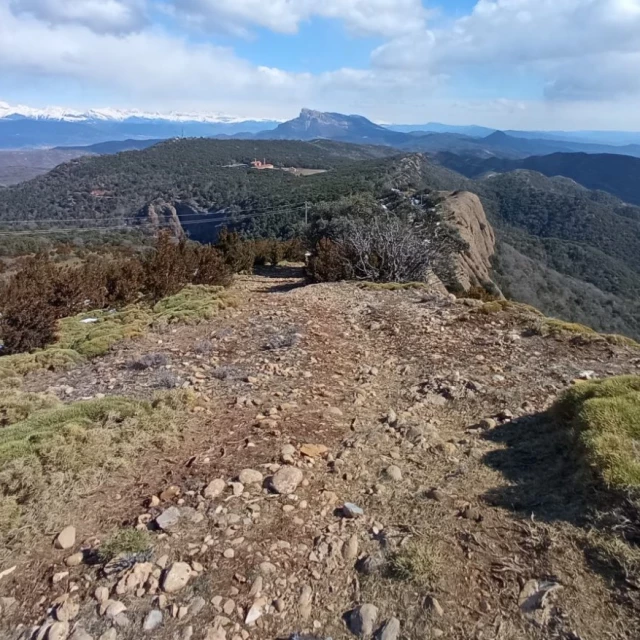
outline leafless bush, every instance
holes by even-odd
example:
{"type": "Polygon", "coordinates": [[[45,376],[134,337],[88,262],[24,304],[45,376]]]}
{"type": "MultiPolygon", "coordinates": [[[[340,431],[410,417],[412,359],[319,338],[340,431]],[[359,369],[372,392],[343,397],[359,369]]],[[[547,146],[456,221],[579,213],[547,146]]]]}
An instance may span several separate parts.
{"type": "Polygon", "coordinates": [[[219,380],[237,380],[245,377],[243,372],[237,367],[226,365],[228,366],[222,366],[215,369],[210,373],[213,377],[219,380]]]}
{"type": "Polygon", "coordinates": [[[366,217],[358,216],[344,217],[330,221],[325,228],[309,266],[309,274],[317,281],[329,281],[341,279],[352,279],[382,282],[401,282],[424,281],[430,272],[434,272],[446,282],[451,278],[454,271],[453,255],[465,246],[457,231],[436,215],[423,213],[413,217],[400,216],[390,212],[377,210],[366,217]]]}
{"type": "Polygon", "coordinates": [[[215,348],[213,343],[209,340],[198,340],[194,345],[193,351],[198,354],[203,355],[208,355],[212,353],[215,348]]]}
{"type": "Polygon", "coordinates": [[[164,370],[159,372],[155,379],[155,387],[162,389],[173,389],[177,388],[181,385],[182,381],[176,374],[168,370],[164,370]]]}
{"type": "Polygon", "coordinates": [[[276,333],[270,336],[264,348],[267,350],[274,350],[290,348],[295,346],[299,340],[299,332],[293,328],[283,333],[276,333]]]}
{"type": "Polygon", "coordinates": [[[143,370],[151,368],[155,368],[165,366],[169,363],[169,359],[165,353],[149,353],[131,362],[130,367],[137,370],[143,370]]]}

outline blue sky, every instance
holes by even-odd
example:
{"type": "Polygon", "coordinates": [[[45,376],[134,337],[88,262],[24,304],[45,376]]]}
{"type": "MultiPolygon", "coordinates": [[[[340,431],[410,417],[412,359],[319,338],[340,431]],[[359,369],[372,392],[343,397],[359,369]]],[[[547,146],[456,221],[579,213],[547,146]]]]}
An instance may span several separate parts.
{"type": "Polygon", "coordinates": [[[442,121],[454,124],[475,123],[500,128],[575,129],[640,129],[640,0],[316,0],[0,0],[0,102],[38,106],[56,105],[80,109],[106,107],[165,112],[223,113],[234,116],[287,119],[304,107],[361,114],[381,122],[410,123],[442,121]]]}

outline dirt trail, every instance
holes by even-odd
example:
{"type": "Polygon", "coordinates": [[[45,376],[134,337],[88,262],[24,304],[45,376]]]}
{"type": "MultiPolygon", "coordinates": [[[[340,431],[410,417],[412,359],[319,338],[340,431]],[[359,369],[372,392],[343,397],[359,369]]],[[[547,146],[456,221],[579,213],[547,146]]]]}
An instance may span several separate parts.
{"type": "MultiPolygon", "coordinates": [[[[85,630],[94,640],[141,638],[212,640],[287,637],[296,632],[335,638],[353,637],[344,615],[362,603],[377,607],[374,631],[392,617],[400,621],[399,635],[392,623],[381,637],[467,639],[630,639],[639,637],[637,593],[622,587],[589,558],[584,520],[586,499],[556,429],[542,413],[562,389],[588,369],[596,376],[637,372],[640,361],[630,350],[601,343],[578,345],[527,334],[523,323],[513,314],[481,315],[466,303],[413,291],[377,291],[346,284],[304,286],[295,273],[279,272],[273,277],[243,277],[234,285],[240,305],[208,323],[194,327],[181,326],[123,345],[106,357],[61,376],[43,372],[27,379],[29,391],[53,389],[67,401],[106,393],[146,397],[166,376],[166,370],[134,370],[129,362],[151,352],[167,355],[171,374],[198,393],[200,400],[175,451],[151,454],[60,509],[29,550],[13,550],[0,556],[0,571],[17,564],[15,572],[0,580],[0,595],[17,600],[0,619],[0,638],[37,636],[56,597],[80,605],[66,632],[85,630]],[[178,522],[166,532],[153,531],[153,556],[135,565],[154,572],[138,582],[125,571],[106,578],[96,566],[65,567],[65,557],[108,537],[115,528],[153,521],[173,506],[178,522]],[[258,471],[265,477],[296,468],[303,478],[290,496],[271,493],[242,469],[258,471]],[[190,563],[188,584],[174,593],[162,588],[168,567],[181,562],[190,563]],[[97,586],[108,586],[111,598],[127,608],[117,616],[101,615],[94,594],[97,586]],[[69,552],[52,549],[51,538],[68,523],[77,528],[77,544],[69,552]],[[223,493],[214,499],[203,489],[218,477],[226,481],[223,493]],[[154,630],[141,631],[151,611],[154,630]],[[342,509],[345,502],[358,506],[354,515],[342,509]],[[54,585],[55,573],[70,572],[54,585]]],[[[49,628],[48,640],[65,636],[49,628]]]]}

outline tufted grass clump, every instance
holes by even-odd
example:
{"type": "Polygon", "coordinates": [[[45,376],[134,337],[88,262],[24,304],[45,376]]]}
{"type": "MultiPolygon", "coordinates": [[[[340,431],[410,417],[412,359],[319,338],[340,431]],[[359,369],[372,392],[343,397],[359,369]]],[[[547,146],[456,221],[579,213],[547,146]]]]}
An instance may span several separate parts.
{"type": "Polygon", "coordinates": [[[421,538],[411,541],[390,556],[388,567],[389,576],[395,579],[405,581],[411,581],[422,587],[433,586],[438,574],[438,556],[434,548],[427,539],[421,538]]]}
{"type": "Polygon", "coordinates": [[[101,562],[106,563],[115,558],[121,555],[131,555],[142,554],[149,551],[152,545],[150,536],[147,531],[130,528],[125,528],[119,530],[100,546],[98,554],[101,562]]]}
{"type": "Polygon", "coordinates": [[[5,389],[0,395],[0,429],[24,420],[37,411],[58,407],[62,404],[57,397],[51,394],[26,393],[16,389],[5,389]]]}
{"type": "Polygon", "coordinates": [[[579,446],[579,452],[590,469],[610,487],[619,489],[640,488],[640,376],[619,376],[606,379],[579,383],[567,391],[554,405],[553,411],[562,424],[571,430],[579,446]]]}
{"type": "MultiPolygon", "coordinates": [[[[42,399],[43,405],[30,412],[26,418],[0,429],[0,511],[10,513],[14,522],[24,521],[36,530],[48,529],[61,515],[61,508],[69,503],[80,492],[85,492],[98,485],[112,473],[130,466],[142,452],[155,448],[161,450],[174,444],[185,423],[185,409],[192,400],[186,390],[159,395],[150,402],[121,397],[112,397],[61,405],[46,406],[48,400],[42,399]],[[16,519],[16,507],[20,515],[16,519]]],[[[36,401],[29,395],[33,407],[36,401]]]]}

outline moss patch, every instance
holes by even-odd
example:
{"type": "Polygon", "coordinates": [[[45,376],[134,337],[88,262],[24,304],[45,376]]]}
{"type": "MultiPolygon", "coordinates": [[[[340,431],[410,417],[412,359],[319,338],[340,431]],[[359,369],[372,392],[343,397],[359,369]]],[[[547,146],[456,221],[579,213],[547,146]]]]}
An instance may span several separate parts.
{"type": "Polygon", "coordinates": [[[221,310],[232,304],[232,299],[225,295],[224,287],[208,286],[199,286],[189,285],[177,294],[159,301],[153,308],[153,323],[158,324],[170,324],[181,322],[192,324],[211,319],[221,310]]]}
{"type": "Polygon", "coordinates": [[[0,502],[3,510],[18,506],[22,516],[43,531],[43,523],[55,518],[61,505],[66,503],[81,487],[83,491],[97,484],[107,474],[130,465],[139,453],[153,447],[162,448],[174,442],[185,421],[184,409],[192,397],[186,392],[176,392],[160,396],[151,402],[114,397],[34,410],[27,418],[0,429],[0,502]]]}
{"type": "Polygon", "coordinates": [[[104,355],[118,342],[144,334],[151,327],[182,322],[193,324],[213,318],[220,310],[233,305],[233,301],[222,287],[190,285],[177,294],[159,301],[153,308],[140,304],[130,306],[118,311],[93,311],[62,319],[59,324],[58,340],[55,344],[45,349],[28,354],[0,357],[0,387],[15,386],[11,379],[41,369],[60,371],[70,369],[87,359],[104,355]]]}
{"type": "Polygon", "coordinates": [[[640,488],[640,376],[621,376],[602,380],[578,383],[559,399],[554,408],[554,412],[561,421],[571,429],[579,444],[580,452],[584,454],[586,464],[612,488],[640,488]]]}

